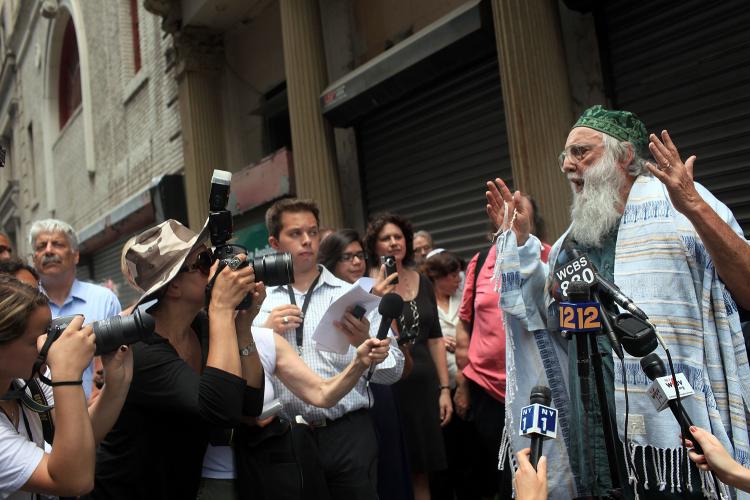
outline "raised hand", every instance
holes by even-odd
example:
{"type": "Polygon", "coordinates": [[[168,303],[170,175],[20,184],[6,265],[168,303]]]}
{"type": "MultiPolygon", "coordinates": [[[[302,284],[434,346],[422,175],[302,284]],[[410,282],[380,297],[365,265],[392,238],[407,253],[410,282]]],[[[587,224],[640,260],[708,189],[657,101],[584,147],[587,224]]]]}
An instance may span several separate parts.
{"type": "Polygon", "coordinates": [[[495,228],[508,229],[512,222],[512,229],[516,235],[518,247],[524,245],[528,239],[531,229],[531,218],[525,206],[521,201],[522,196],[519,190],[512,194],[502,179],[497,178],[493,181],[486,182],[488,190],[485,194],[488,202],[486,206],[486,211],[491,222],[495,228]],[[505,212],[507,205],[507,217],[505,212]]]}
{"type": "Polygon", "coordinates": [[[677,210],[686,215],[698,209],[704,201],[695,188],[693,180],[693,169],[696,156],[691,156],[683,163],[682,159],[667,130],[662,130],[661,135],[661,141],[654,133],[649,136],[650,141],[649,148],[656,161],[657,165],[647,161],[646,166],[651,173],[665,185],[673,204],[677,210]]]}

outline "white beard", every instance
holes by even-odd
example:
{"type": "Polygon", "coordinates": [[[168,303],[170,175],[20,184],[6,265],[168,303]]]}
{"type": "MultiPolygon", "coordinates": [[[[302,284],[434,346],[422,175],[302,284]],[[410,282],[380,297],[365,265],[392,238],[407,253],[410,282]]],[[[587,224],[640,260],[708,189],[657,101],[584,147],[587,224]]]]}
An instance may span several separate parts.
{"type": "MultiPolygon", "coordinates": [[[[619,169],[616,164],[608,159],[606,154],[599,162],[591,166],[582,177],[584,181],[583,189],[579,194],[573,189],[573,203],[571,209],[571,222],[570,234],[576,242],[584,246],[595,247],[601,247],[603,238],[615,227],[621,217],[621,209],[623,205],[621,198],[621,191],[626,181],[626,174],[619,169]]],[[[569,179],[577,177],[568,174],[569,179]]]]}

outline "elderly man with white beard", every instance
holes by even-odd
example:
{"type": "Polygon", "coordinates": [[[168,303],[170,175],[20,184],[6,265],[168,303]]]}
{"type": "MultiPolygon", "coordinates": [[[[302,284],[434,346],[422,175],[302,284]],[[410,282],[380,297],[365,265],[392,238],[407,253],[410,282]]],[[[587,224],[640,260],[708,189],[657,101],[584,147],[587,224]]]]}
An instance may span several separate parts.
{"type": "MultiPolygon", "coordinates": [[[[504,221],[505,232],[497,239],[496,275],[501,285],[501,303],[507,335],[507,366],[506,429],[518,429],[518,418],[533,385],[548,385],[552,391],[552,405],[558,409],[558,440],[545,442],[543,453],[549,457],[549,498],[569,498],[588,495],[607,496],[613,486],[608,463],[616,462],[624,497],[669,498],[702,498],[704,494],[715,495],[713,480],[693,467],[682,469],[684,459],[679,426],[670,412],[658,413],[645,393],[651,382],[642,371],[638,358],[625,354],[623,371],[613,360],[612,344],[605,335],[597,335],[598,350],[603,354],[604,388],[615,434],[616,456],[607,456],[594,376],[589,375],[590,399],[583,405],[578,377],[576,345],[559,334],[553,270],[571,260],[571,246],[586,254],[603,278],[618,285],[648,315],[670,349],[677,371],[684,373],[696,394],[682,401],[695,426],[707,425],[741,464],[750,465],[746,406],[750,392],[750,371],[735,302],[716,271],[724,268],[711,260],[721,255],[704,245],[694,227],[669,196],[675,193],[650,174],[646,160],[648,138],[645,126],[634,114],[595,106],[585,111],[570,131],[559,163],[573,190],[570,227],[552,248],[548,266],[539,259],[540,241],[529,233],[529,221],[520,204],[520,193],[511,194],[501,179],[489,184],[487,213],[496,221],[504,221]],[[625,440],[625,380],[628,388],[628,432],[625,440]]],[[[738,236],[724,245],[746,245],[742,232],[730,210],[696,182],[695,191],[738,236]]],[[[684,166],[670,140],[668,155],[657,155],[659,173],[684,166]]],[[[529,441],[512,433],[505,436],[502,450],[510,455],[527,446],[529,441]]],[[[665,360],[661,346],[655,351],[665,360]]]]}

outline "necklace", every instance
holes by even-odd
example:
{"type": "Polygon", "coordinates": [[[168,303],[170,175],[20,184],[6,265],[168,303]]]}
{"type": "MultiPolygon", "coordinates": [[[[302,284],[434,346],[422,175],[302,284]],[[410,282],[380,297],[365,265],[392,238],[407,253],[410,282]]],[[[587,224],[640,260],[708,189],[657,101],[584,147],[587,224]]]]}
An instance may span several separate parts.
{"type": "Polygon", "coordinates": [[[401,329],[400,338],[407,342],[415,342],[420,332],[419,317],[416,300],[407,301],[409,308],[404,308],[404,311],[399,318],[399,325],[401,329]],[[411,324],[407,324],[406,311],[410,312],[411,320],[411,324]]]}

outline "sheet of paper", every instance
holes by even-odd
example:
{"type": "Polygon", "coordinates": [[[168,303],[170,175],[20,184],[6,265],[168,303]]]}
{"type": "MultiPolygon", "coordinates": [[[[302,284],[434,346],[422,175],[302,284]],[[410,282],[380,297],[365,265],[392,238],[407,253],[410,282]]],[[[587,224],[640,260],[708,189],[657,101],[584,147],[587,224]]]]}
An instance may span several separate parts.
{"type": "Polygon", "coordinates": [[[371,294],[356,282],[348,291],[331,304],[316,328],[313,334],[313,339],[316,343],[316,348],[319,350],[341,354],[346,354],[350,345],[345,335],[334,326],[333,321],[340,321],[346,311],[356,305],[359,305],[366,309],[365,315],[369,315],[372,311],[378,307],[381,298],[371,294]]]}

